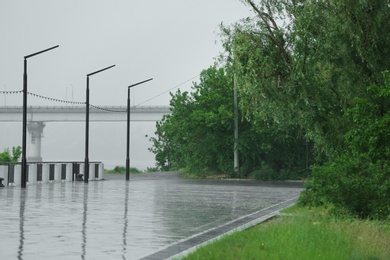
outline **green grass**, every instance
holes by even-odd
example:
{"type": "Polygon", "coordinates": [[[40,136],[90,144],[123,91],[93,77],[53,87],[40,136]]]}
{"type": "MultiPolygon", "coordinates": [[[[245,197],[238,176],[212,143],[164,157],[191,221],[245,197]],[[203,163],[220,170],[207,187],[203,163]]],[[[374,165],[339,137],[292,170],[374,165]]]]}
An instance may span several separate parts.
{"type": "MultiPolygon", "coordinates": [[[[122,166],[115,166],[114,169],[111,170],[105,169],[105,174],[125,174],[126,172],[126,168],[122,166]]],[[[134,167],[130,167],[130,169],[129,169],[131,174],[134,174],[141,173],[143,172],[138,169],[134,167]]]]}
{"type": "Polygon", "coordinates": [[[365,221],[348,218],[338,218],[331,216],[326,209],[305,209],[294,207],[285,211],[287,215],[283,215],[244,231],[235,233],[199,249],[183,259],[298,259],[386,259],[390,259],[390,222],[365,221]]]}
{"type": "MultiPolygon", "coordinates": [[[[137,168],[133,167],[129,167],[131,168],[129,169],[131,174],[137,174],[146,173],[159,172],[159,169],[156,167],[148,167],[146,170],[142,171],[137,168]]],[[[125,174],[126,172],[126,168],[123,166],[115,166],[114,169],[108,170],[110,169],[105,169],[105,174],[125,174]]]]}

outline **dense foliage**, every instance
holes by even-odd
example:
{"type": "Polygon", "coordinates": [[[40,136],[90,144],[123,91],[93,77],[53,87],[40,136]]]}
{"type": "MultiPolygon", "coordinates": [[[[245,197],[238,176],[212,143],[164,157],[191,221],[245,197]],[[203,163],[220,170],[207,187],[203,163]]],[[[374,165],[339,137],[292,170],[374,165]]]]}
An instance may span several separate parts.
{"type": "Polygon", "coordinates": [[[263,179],[278,179],[282,176],[291,176],[291,172],[306,168],[314,164],[312,177],[300,201],[304,205],[335,204],[338,210],[363,217],[384,218],[390,214],[390,209],[386,204],[390,199],[389,149],[390,145],[389,86],[390,50],[390,5],[388,0],[337,0],[306,1],[302,0],[266,0],[260,1],[242,0],[256,15],[229,26],[221,26],[221,35],[226,53],[221,55],[219,69],[212,68],[203,72],[199,84],[194,84],[194,94],[178,92],[171,97],[172,115],[165,117],[157,126],[157,136],[152,149],[161,167],[184,168],[199,172],[232,172],[233,120],[232,82],[234,76],[239,98],[240,124],[239,144],[241,171],[243,175],[252,174],[263,179]]]}
{"type": "Polygon", "coordinates": [[[21,154],[22,152],[22,150],[20,146],[16,147],[13,147],[12,150],[12,155],[10,152],[9,148],[4,149],[3,153],[0,153],[0,162],[18,162],[21,154]]]}
{"type": "Polygon", "coordinates": [[[385,86],[371,86],[367,88],[368,97],[356,98],[354,106],[345,115],[351,119],[353,127],[346,133],[345,138],[347,149],[331,163],[320,166],[314,167],[313,178],[307,183],[307,187],[301,196],[300,203],[311,205],[322,205],[330,202],[337,206],[337,210],[367,218],[385,218],[390,215],[390,145],[390,105],[388,101],[390,97],[390,72],[385,72],[385,86]]]}
{"type": "Polygon", "coordinates": [[[223,174],[237,177],[245,177],[249,175],[259,179],[283,179],[301,177],[305,174],[311,156],[310,151],[311,145],[301,138],[296,128],[282,128],[270,121],[258,125],[240,116],[238,146],[241,169],[238,176],[233,171],[233,146],[234,140],[233,105],[233,77],[228,75],[223,68],[219,68],[215,66],[201,72],[200,83],[194,83],[192,93],[178,91],[173,95],[170,103],[172,114],[164,117],[157,125],[156,137],[152,138],[153,144],[152,150],[156,155],[156,159],[160,168],[164,170],[176,170],[183,169],[200,175],[211,174],[223,174]]]}
{"type": "Polygon", "coordinates": [[[253,120],[261,122],[270,119],[279,126],[296,127],[303,131],[308,141],[313,142],[317,159],[317,166],[313,168],[313,176],[301,198],[301,204],[314,205],[329,203],[336,205],[338,210],[362,217],[386,218],[390,213],[388,202],[390,198],[389,147],[390,147],[388,109],[389,98],[388,91],[388,73],[383,77],[382,72],[390,68],[390,60],[386,58],[390,53],[390,6],[387,0],[370,1],[368,0],[356,1],[347,0],[329,1],[283,1],[265,0],[258,3],[248,0],[244,0],[257,16],[230,27],[223,28],[226,49],[230,55],[225,59],[229,67],[237,76],[242,108],[247,116],[253,120]]]}
{"type": "Polygon", "coordinates": [[[161,167],[172,169],[186,168],[191,171],[197,172],[208,171],[223,172],[232,170],[233,124],[232,126],[233,110],[232,102],[228,102],[232,95],[231,83],[225,75],[223,69],[218,70],[211,68],[201,73],[200,84],[194,83],[193,89],[195,91],[192,93],[178,91],[172,98],[170,103],[172,114],[164,117],[162,121],[157,123],[157,138],[153,138],[154,144],[153,152],[155,152],[157,161],[161,167]]]}
{"type": "Polygon", "coordinates": [[[381,72],[390,67],[390,60],[383,58],[390,54],[390,25],[387,21],[390,17],[388,2],[384,0],[374,1],[367,0],[358,2],[349,0],[333,1],[262,1],[257,5],[247,0],[246,3],[254,10],[256,17],[246,20],[239,24],[223,29],[226,49],[230,55],[227,60],[237,77],[242,107],[248,116],[260,121],[270,117],[278,124],[300,127],[308,139],[313,141],[318,155],[331,160],[336,157],[345,149],[344,136],[350,126],[350,122],[343,115],[353,104],[353,98],[366,95],[366,86],[383,83],[381,72]]]}

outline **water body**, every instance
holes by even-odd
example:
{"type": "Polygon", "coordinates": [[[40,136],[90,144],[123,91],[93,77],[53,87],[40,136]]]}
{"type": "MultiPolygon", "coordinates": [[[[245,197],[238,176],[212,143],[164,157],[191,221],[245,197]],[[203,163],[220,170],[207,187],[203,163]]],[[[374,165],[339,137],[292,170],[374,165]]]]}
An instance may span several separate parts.
{"type": "Polygon", "coordinates": [[[138,259],[149,255],[186,238],[218,226],[243,216],[299,195],[301,186],[247,181],[205,180],[182,180],[173,173],[164,174],[150,174],[138,176],[132,175],[130,182],[124,181],[124,176],[112,177],[103,181],[96,181],[86,184],[82,182],[29,185],[26,189],[15,187],[0,188],[0,259],[138,259]]]}

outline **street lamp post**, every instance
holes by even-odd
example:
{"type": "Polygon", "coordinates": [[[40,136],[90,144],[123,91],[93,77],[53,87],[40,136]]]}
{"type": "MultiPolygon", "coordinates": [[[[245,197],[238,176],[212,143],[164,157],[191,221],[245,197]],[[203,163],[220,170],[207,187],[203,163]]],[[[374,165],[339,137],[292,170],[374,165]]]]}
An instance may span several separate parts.
{"type": "Polygon", "coordinates": [[[22,155],[21,176],[21,186],[22,188],[26,188],[27,178],[27,167],[26,154],[27,132],[27,79],[27,59],[31,57],[32,57],[59,47],[59,45],[57,45],[50,48],[31,54],[30,55],[24,56],[24,63],[23,84],[23,109],[22,140],[22,155]]]}
{"type": "Polygon", "coordinates": [[[116,65],[112,65],[110,66],[105,68],[91,73],[87,74],[86,93],[86,118],[85,137],[85,152],[84,171],[84,182],[88,184],[89,176],[89,76],[96,74],[111,68],[115,66],[116,65]]]}
{"type": "Polygon", "coordinates": [[[154,79],[152,78],[128,86],[128,90],[127,107],[127,138],[126,157],[126,179],[127,181],[130,180],[130,88],[144,83],[150,81],[154,79]]]}

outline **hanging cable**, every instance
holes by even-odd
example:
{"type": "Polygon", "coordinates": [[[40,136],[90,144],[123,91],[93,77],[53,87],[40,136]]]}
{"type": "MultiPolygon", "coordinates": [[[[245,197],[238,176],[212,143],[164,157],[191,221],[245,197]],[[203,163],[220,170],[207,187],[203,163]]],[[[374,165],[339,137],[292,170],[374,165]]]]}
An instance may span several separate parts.
{"type": "Polygon", "coordinates": [[[85,102],[80,102],[70,101],[58,99],[53,98],[44,96],[29,92],[27,92],[27,94],[40,98],[49,100],[61,103],[74,104],[85,104],[85,102]]]}
{"type": "MultiPolygon", "coordinates": [[[[137,107],[160,96],[172,90],[177,88],[194,79],[200,76],[200,74],[197,75],[161,93],[157,95],[133,106],[130,107],[132,108],[137,107]]],[[[29,92],[27,92],[27,94],[43,99],[50,100],[55,102],[71,104],[78,104],[85,105],[85,102],[80,102],[64,100],[48,97],[41,95],[29,92]]],[[[100,110],[108,112],[115,112],[122,113],[127,112],[127,108],[126,110],[113,110],[93,105],[90,104],[90,107],[100,110]]],[[[0,94],[18,94],[23,93],[23,89],[18,91],[0,91],[0,94]]]]}
{"type": "Polygon", "coordinates": [[[23,93],[23,90],[18,90],[20,91],[0,91],[0,94],[16,94],[23,93]]]}
{"type": "Polygon", "coordinates": [[[90,107],[100,110],[108,112],[120,113],[124,113],[127,112],[127,108],[126,110],[116,110],[105,108],[104,108],[90,104],[90,107]]]}
{"type": "Polygon", "coordinates": [[[172,90],[177,88],[194,79],[200,76],[200,74],[198,74],[198,75],[191,78],[170,89],[168,89],[168,90],[161,93],[151,98],[144,101],[133,106],[134,107],[141,105],[162,95],[172,90]]]}

